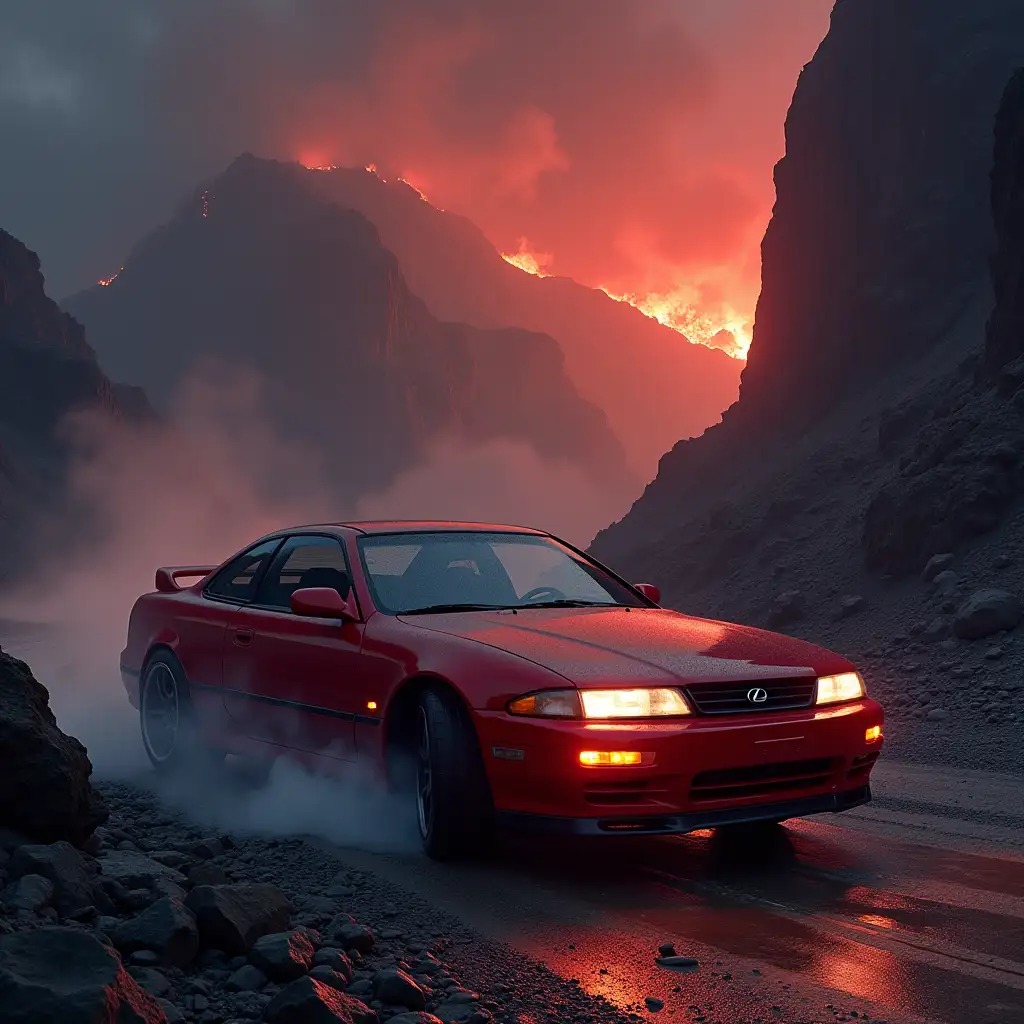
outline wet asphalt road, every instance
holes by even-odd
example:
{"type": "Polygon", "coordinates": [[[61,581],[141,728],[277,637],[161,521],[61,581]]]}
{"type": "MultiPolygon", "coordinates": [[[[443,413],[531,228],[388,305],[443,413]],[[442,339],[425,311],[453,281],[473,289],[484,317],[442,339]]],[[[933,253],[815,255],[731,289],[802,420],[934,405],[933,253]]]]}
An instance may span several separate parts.
{"type": "MultiPolygon", "coordinates": [[[[590,991],[652,1018],[643,1001],[650,995],[665,1001],[661,1013],[699,1022],[882,1020],[987,1024],[1024,1022],[1024,857],[1015,852],[968,851],[964,844],[979,845],[978,827],[968,821],[945,830],[941,816],[917,814],[916,840],[896,836],[882,809],[859,820],[838,816],[790,822],[765,844],[729,842],[711,832],[676,838],[622,839],[576,844],[506,842],[493,861],[471,865],[438,865],[417,857],[343,852],[345,859],[383,874],[482,931],[533,956],[590,991]],[[655,966],[656,947],[667,941],[701,964],[696,971],[679,974],[655,966]]],[[[1010,839],[1021,830],[1005,827],[992,835],[1010,839]]]]}

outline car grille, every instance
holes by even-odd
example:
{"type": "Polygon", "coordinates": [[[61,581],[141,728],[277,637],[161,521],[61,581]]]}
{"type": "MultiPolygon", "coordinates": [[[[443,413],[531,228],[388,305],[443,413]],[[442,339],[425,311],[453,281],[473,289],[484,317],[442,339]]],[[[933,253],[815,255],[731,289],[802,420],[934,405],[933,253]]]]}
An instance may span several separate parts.
{"type": "Polygon", "coordinates": [[[816,680],[814,676],[692,684],[684,689],[693,708],[700,714],[722,714],[776,711],[809,707],[814,699],[816,680]],[[752,700],[751,696],[755,690],[763,690],[767,695],[765,699],[759,702],[752,700]]]}
{"type": "Polygon", "coordinates": [[[709,771],[703,772],[693,778],[690,790],[690,799],[694,802],[734,799],[767,795],[788,790],[803,789],[828,784],[836,770],[836,761],[824,758],[709,771]]]}

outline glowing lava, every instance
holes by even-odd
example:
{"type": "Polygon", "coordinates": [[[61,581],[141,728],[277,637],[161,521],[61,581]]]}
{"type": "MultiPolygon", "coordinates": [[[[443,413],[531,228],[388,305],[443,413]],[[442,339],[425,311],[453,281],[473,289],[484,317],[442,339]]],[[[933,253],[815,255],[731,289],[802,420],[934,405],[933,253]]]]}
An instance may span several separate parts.
{"type": "Polygon", "coordinates": [[[642,295],[631,293],[617,293],[602,286],[601,290],[617,301],[626,302],[648,316],[686,336],[689,340],[712,348],[721,349],[731,356],[745,361],[752,339],[751,323],[731,307],[725,304],[719,315],[703,312],[694,305],[685,291],[642,295]]]}
{"type": "Polygon", "coordinates": [[[100,286],[107,287],[118,277],[120,272],[124,270],[123,266],[114,274],[108,278],[104,279],[101,279],[97,282],[100,286]]]}
{"type": "Polygon", "coordinates": [[[523,271],[539,277],[545,277],[552,276],[544,269],[551,264],[553,257],[548,253],[538,253],[534,251],[525,237],[520,237],[518,251],[511,254],[502,251],[501,255],[504,260],[523,271]]]}
{"type": "Polygon", "coordinates": [[[429,204],[430,202],[424,192],[405,177],[399,177],[397,180],[410,188],[415,192],[416,192],[420,199],[429,204]]]}

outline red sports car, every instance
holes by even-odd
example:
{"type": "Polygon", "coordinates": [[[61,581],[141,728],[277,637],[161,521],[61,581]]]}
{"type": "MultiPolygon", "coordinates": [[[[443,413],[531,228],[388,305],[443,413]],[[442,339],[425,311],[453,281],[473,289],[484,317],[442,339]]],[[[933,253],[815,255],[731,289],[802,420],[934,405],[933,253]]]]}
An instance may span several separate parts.
{"type": "Polygon", "coordinates": [[[660,607],[657,587],[629,584],[573,546],[541,531],[492,525],[428,522],[367,522],[299,527],[265,536],[219,566],[160,568],[155,592],[139,597],[132,611],[120,669],[130,700],[139,711],[144,748],[158,770],[229,752],[269,759],[286,754],[316,768],[342,772],[355,760],[373,764],[390,785],[414,788],[419,827],[427,853],[440,857],[461,852],[500,826],[579,834],[666,834],[779,820],[856,806],[870,800],[869,777],[882,745],[883,709],[866,695],[863,679],[846,659],[809,643],[748,627],[696,618],[660,607]]]}

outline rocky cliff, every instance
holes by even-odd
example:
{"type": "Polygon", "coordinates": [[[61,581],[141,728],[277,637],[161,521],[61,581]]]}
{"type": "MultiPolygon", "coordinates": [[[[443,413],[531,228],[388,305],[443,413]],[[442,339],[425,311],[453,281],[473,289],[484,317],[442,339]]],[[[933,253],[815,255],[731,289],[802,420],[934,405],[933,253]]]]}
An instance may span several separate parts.
{"type": "MultiPolygon", "coordinates": [[[[137,389],[115,384],[101,371],[81,325],[65,313],[46,294],[38,257],[12,236],[0,230],[0,550],[6,554],[21,544],[20,532],[38,508],[51,504],[59,491],[67,450],[58,428],[69,414],[85,408],[99,409],[110,416],[137,418],[152,415],[146,397],[137,389]]],[[[11,566],[5,561],[0,577],[11,566]]]]}
{"type": "Polygon", "coordinates": [[[384,244],[396,255],[413,292],[422,297],[435,316],[484,328],[519,327],[552,335],[565,352],[567,372],[581,394],[601,408],[626,449],[632,467],[647,480],[653,476],[659,459],[678,439],[700,435],[736,397],[741,363],[725,354],[688,341],[677,332],[597,290],[563,277],[540,277],[526,273],[503,260],[477,227],[466,219],[435,207],[402,181],[386,181],[363,169],[338,168],[305,172],[308,185],[339,204],[360,211],[376,225],[384,244]]]}
{"type": "Polygon", "coordinates": [[[432,436],[444,430],[475,441],[502,438],[526,442],[542,456],[569,459],[614,493],[627,496],[638,484],[603,413],[579,395],[566,374],[562,352],[550,336],[518,329],[488,330],[438,321],[408,286],[395,256],[381,244],[377,230],[362,214],[339,206],[309,190],[301,168],[244,156],[186,203],[171,221],[140,242],[115,280],[68,300],[67,306],[85,323],[103,365],[112,373],[143,385],[158,406],[167,408],[191,374],[208,361],[258,373],[263,390],[259,412],[282,439],[321,455],[327,481],[336,481],[349,501],[389,483],[399,471],[416,464],[432,436]]]}
{"type": "Polygon", "coordinates": [[[963,747],[964,763],[999,765],[1018,756],[1023,651],[1005,615],[980,639],[966,625],[976,592],[996,590],[1011,611],[1024,591],[1024,365],[1021,334],[1022,84],[1014,72],[1024,61],[1024,6],[1004,0],[884,3],[844,0],[836,6],[829,35],[801,77],[787,122],[787,152],[777,171],[778,201],[763,247],[764,282],[751,354],[737,404],[700,439],[678,445],[661,462],[658,477],[625,518],[598,536],[591,550],[631,576],[660,582],[669,604],[703,614],[767,625],[841,649],[857,660],[886,704],[905,757],[949,716],[986,726],[963,747]]]}

